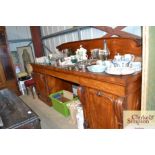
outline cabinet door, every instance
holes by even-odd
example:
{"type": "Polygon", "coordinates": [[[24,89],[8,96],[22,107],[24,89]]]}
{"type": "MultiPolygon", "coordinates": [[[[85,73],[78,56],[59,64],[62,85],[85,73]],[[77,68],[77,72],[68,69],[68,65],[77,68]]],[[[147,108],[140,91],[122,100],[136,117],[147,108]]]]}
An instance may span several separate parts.
{"type": "Polygon", "coordinates": [[[5,81],[6,81],[3,69],[3,68],[0,60],[0,88],[3,88],[5,85],[5,81]]]}
{"type": "Polygon", "coordinates": [[[38,73],[33,73],[33,76],[32,74],[34,81],[35,79],[36,86],[36,90],[39,98],[46,102],[47,102],[47,93],[46,80],[45,75],[38,73]]]}
{"type": "Polygon", "coordinates": [[[85,124],[87,124],[87,127],[90,128],[94,128],[98,129],[101,128],[105,129],[112,128],[118,128],[117,118],[114,111],[113,101],[118,97],[111,94],[108,94],[102,91],[89,88],[84,88],[84,94],[85,100],[83,104],[84,113],[85,119],[85,124]]]}
{"type": "Polygon", "coordinates": [[[65,90],[72,91],[72,84],[61,79],[56,78],[51,76],[46,76],[47,82],[48,94],[54,93],[58,91],[65,90]]]}
{"type": "Polygon", "coordinates": [[[15,73],[13,67],[13,65],[10,54],[9,55],[9,50],[8,50],[6,37],[5,28],[0,27],[0,60],[3,66],[3,69],[5,74],[6,80],[11,80],[15,79],[15,73]]]}
{"type": "Polygon", "coordinates": [[[12,90],[18,95],[20,95],[19,89],[18,87],[16,78],[15,73],[13,66],[12,60],[7,46],[7,39],[6,35],[5,28],[4,26],[0,26],[0,88],[7,87],[7,88],[12,90]]]}
{"type": "Polygon", "coordinates": [[[47,76],[47,84],[48,92],[49,94],[54,93],[57,82],[56,84],[56,78],[51,76],[47,76]]]}
{"type": "Polygon", "coordinates": [[[6,36],[5,27],[4,26],[0,26],[0,46],[6,46],[6,36]]]}

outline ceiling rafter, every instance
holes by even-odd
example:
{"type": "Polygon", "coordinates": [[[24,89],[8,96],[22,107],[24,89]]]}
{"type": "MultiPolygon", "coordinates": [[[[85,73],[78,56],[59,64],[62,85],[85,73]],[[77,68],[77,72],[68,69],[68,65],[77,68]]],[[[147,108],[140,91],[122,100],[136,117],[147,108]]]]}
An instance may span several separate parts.
{"type": "MultiPolygon", "coordinates": [[[[120,31],[126,27],[128,26],[118,26],[112,30],[117,31],[115,30],[120,31]]],[[[110,37],[114,34],[107,34],[105,35],[103,36],[105,37],[110,37]]],[[[114,33],[115,33],[115,32],[114,31],[114,33]]]]}
{"type": "Polygon", "coordinates": [[[120,37],[130,38],[139,39],[137,40],[141,39],[141,37],[124,31],[121,31],[122,29],[126,27],[127,26],[118,26],[115,28],[113,28],[109,26],[94,26],[95,28],[103,31],[109,33],[103,36],[106,37],[111,37],[112,35],[116,35],[120,37]]]}

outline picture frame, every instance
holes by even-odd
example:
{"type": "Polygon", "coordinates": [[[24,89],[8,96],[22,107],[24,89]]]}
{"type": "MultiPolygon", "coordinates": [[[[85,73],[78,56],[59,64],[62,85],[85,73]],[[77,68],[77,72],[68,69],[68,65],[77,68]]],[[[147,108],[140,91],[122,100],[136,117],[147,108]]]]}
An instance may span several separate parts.
{"type": "Polygon", "coordinates": [[[20,67],[21,72],[23,72],[27,71],[26,68],[26,64],[29,63],[34,63],[35,61],[35,59],[32,48],[31,46],[23,46],[21,47],[17,47],[17,51],[19,59],[20,65],[21,63],[21,69],[20,67]]]}

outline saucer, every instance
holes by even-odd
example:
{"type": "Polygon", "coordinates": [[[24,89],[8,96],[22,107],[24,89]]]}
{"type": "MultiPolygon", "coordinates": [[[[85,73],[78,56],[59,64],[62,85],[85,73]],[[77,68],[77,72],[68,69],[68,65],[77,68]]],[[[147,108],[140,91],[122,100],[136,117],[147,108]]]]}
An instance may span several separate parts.
{"type": "Polygon", "coordinates": [[[127,75],[135,73],[135,70],[133,68],[129,67],[110,67],[112,68],[108,68],[104,71],[108,74],[115,75],[127,75]]]}
{"type": "Polygon", "coordinates": [[[141,62],[131,62],[129,65],[129,67],[133,68],[134,69],[136,70],[134,71],[141,71],[142,67],[142,66],[141,62]]]}

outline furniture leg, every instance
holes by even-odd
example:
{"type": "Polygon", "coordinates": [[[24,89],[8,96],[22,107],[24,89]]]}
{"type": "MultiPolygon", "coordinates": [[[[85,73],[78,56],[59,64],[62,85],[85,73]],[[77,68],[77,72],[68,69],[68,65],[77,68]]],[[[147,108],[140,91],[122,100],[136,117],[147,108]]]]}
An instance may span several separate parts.
{"type": "Polygon", "coordinates": [[[26,86],[27,96],[28,94],[28,88],[26,86]]]}
{"type": "Polygon", "coordinates": [[[33,86],[30,86],[31,92],[32,92],[33,98],[35,98],[33,90],[33,86]]]}

